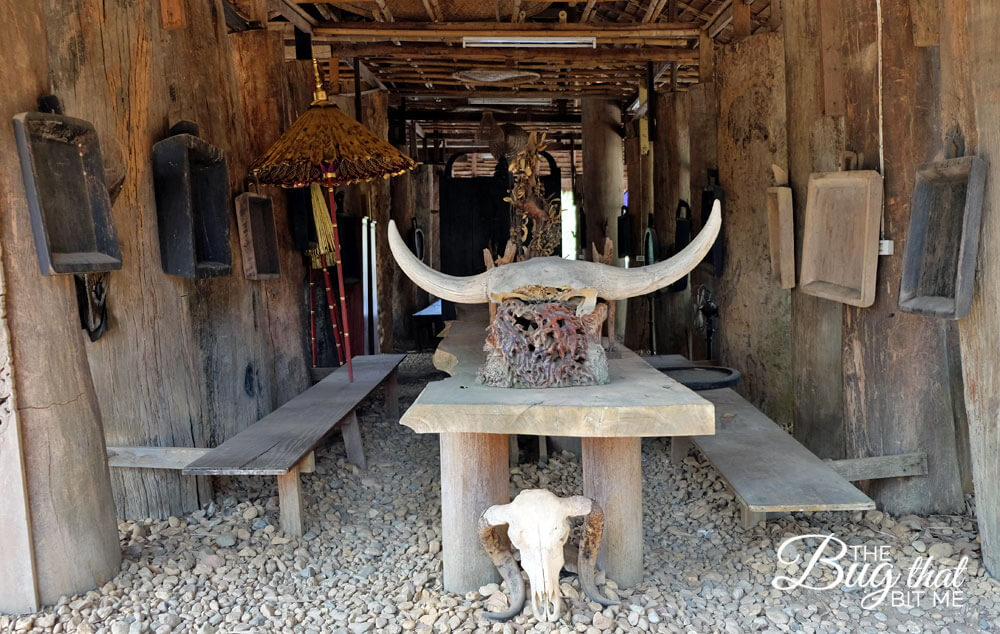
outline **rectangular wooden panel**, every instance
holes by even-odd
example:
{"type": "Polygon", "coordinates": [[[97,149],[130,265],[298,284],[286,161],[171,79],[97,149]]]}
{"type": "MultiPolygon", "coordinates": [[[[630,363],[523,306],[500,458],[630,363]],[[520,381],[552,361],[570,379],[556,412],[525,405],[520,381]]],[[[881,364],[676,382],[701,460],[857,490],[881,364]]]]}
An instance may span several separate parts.
{"type": "Polygon", "coordinates": [[[406,356],[401,354],[355,357],[354,362],[354,382],[348,382],[346,368],[341,368],[253,425],[223,443],[206,455],[188,465],[184,470],[184,475],[284,475],[307,454],[331,431],[354,410],[356,406],[388,376],[406,356]]]}
{"type": "Polygon", "coordinates": [[[969,314],[972,303],[987,166],[984,160],[970,156],[922,166],[917,172],[904,253],[898,305],[903,311],[957,320],[969,314]]]}
{"type": "Polygon", "coordinates": [[[711,436],[696,436],[691,439],[720,473],[746,509],[752,512],[829,511],[836,510],[867,510],[876,508],[874,502],[842,477],[827,463],[816,457],[770,419],[730,388],[699,392],[716,407],[716,433],[711,436]]]}
{"type": "Polygon", "coordinates": [[[792,190],[788,187],[772,187],[767,189],[767,213],[769,240],[769,248],[772,274],[779,282],[782,289],[789,289],[795,287],[795,264],[792,190]]]}
{"type": "Polygon", "coordinates": [[[272,201],[270,197],[247,192],[236,197],[236,212],[244,272],[247,279],[256,280],[274,279],[280,276],[279,254],[272,201]]]}
{"type": "Polygon", "coordinates": [[[117,270],[122,267],[121,252],[111,212],[111,202],[104,180],[105,174],[96,131],[89,122],[56,114],[25,112],[14,116],[13,123],[38,260],[42,273],[47,275],[117,270]]]}
{"type": "Polygon", "coordinates": [[[882,177],[877,171],[860,170],[810,174],[803,230],[802,259],[798,285],[804,293],[860,307],[867,307],[874,303],[880,220],[882,212],[882,177]]]}

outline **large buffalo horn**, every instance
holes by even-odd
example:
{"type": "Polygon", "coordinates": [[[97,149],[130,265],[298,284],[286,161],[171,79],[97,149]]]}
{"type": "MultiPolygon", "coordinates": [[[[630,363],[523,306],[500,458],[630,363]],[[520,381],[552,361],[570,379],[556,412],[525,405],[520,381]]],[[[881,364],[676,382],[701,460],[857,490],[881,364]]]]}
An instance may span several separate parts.
{"type": "Polygon", "coordinates": [[[510,598],[510,606],[508,610],[503,612],[483,612],[485,617],[492,620],[505,621],[521,613],[526,599],[525,585],[518,565],[512,554],[510,542],[505,533],[497,530],[497,526],[492,523],[487,517],[488,509],[480,518],[478,527],[480,540],[491,559],[506,583],[510,598]]]}
{"type": "Polygon", "coordinates": [[[694,240],[678,253],[665,261],[655,264],[632,269],[609,266],[602,267],[599,283],[595,285],[598,296],[608,300],[624,299],[642,295],[665,287],[682,278],[695,268],[706,256],[717,238],[721,225],[721,202],[716,198],[709,218],[694,240]]]}
{"type": "Polygon", "coordinates": [[[485,303],[489,301],[486,288],[485,273],[467,277],[456,277],[439,272],[426,265],[412,253],[400,235],[394,222],[390,221],[388,229],[388,237],[390,249],[397,263],[405,274],[419,286],[431,294],[444,300],[461,303],[485,303]]]}
{"type": "Polygon", "coordinates": [[[577,571],[582,589],[591,600],[604,606],[615,605],[619,602],[610,600],[603,596],[597,588],[595,581],[596,562],[604,525],[604,512],[597,502],[587,499],[590,504],[590,508],[586,516],[578,554],[577,571]]]}

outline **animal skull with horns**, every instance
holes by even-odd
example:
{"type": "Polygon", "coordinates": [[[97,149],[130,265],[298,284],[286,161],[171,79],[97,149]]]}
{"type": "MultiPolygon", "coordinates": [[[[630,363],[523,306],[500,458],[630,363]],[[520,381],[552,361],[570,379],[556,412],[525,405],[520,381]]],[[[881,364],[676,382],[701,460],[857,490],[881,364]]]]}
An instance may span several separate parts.
{"type": "Polygon", "coordinates": [[[481,542],[506,583],[510,596],[510,608],[504,612],[483,614],[492,620],[506,620],[520,613],[526,599],[524,582],[511,551],[511,544],[519,550],[521,565],[527,574],[531,587],[531,604],[534,615],[540,621],[558,621],[561,609],[560,572],[564,563],[564,546],[569,534],[569,517],[586,516],[578,557],[578,573],[583,591],[590,599],[604,606],[617,604],[600,595],[595,582],[595,564],[603,532],[604,516],[601,507],[589,498],[582,496],[561,498],[544,489],[523,490],[510,504],[495,505],[487,509],[480,518],[479,531],[481,542]],[[507,525],[506,537],[497,527],[507,525]]]}
{"type": "Polygon", "coordinates": [[[709,218],[695,239],[676,255],[662,262],[633,269],[628,269],[593,262],[569,260],[554,256],[540,257],[496,267],[474,276],[460,277],[441,273],[426,265],[413,255],[400,235],[394,222],[390,220],[388,233],[390,249],[398,265],[415,284],[435,296],[457,303],[500,303],[510,297],[529,301],[546,300],[581,300],[577,306],[577,315],[585,315],[593,311],[598,297],[608,301],[624,299],[649,293],[667,286],[685,276],[701,262],[714,243],[721,227],[721,205],[716,199],[709,218]]]}

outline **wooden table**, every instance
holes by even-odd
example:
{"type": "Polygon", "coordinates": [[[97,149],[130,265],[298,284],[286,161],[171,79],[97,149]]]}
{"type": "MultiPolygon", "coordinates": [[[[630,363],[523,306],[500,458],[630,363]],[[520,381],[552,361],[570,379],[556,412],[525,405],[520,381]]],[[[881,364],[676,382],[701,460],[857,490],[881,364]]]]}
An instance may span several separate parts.
{"type": "Polygon", "coordinates": [[[418,433],[440,433],[444,589],[461,595],[500,578],[478,540],[477,524],[480,514],[491,505],[509,502],[508,434],[581,436],[584,494],[598,501],[605,513],[605,532],[597,565],[623,588],[640,583],[643,573],[641,437],[713,435],[715,427],[714,405],[655,369],[627,349],[622,349],[621,358],[609,360],[610,384],[597,386],[539,389],[492,388],[479,384],[474,377],[484,357],[485,325],[452,321],[434,357],[435,367],[452,375],[449,379],[429,383],[400,421],[418,433]]]}

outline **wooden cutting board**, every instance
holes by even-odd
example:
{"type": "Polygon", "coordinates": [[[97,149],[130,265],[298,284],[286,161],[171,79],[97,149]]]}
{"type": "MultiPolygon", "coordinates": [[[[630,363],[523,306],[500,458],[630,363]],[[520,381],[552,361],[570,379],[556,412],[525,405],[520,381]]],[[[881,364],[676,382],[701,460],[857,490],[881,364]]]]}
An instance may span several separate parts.
{"type": "Polygon", "coordinates": [[[882,175],[872,170],[858,170],[810,174],[803,229],[802,258],[798,287],[804,293],[855,306],[866,307],[874,304],[880,223],[883,197],[882,175]]]}

